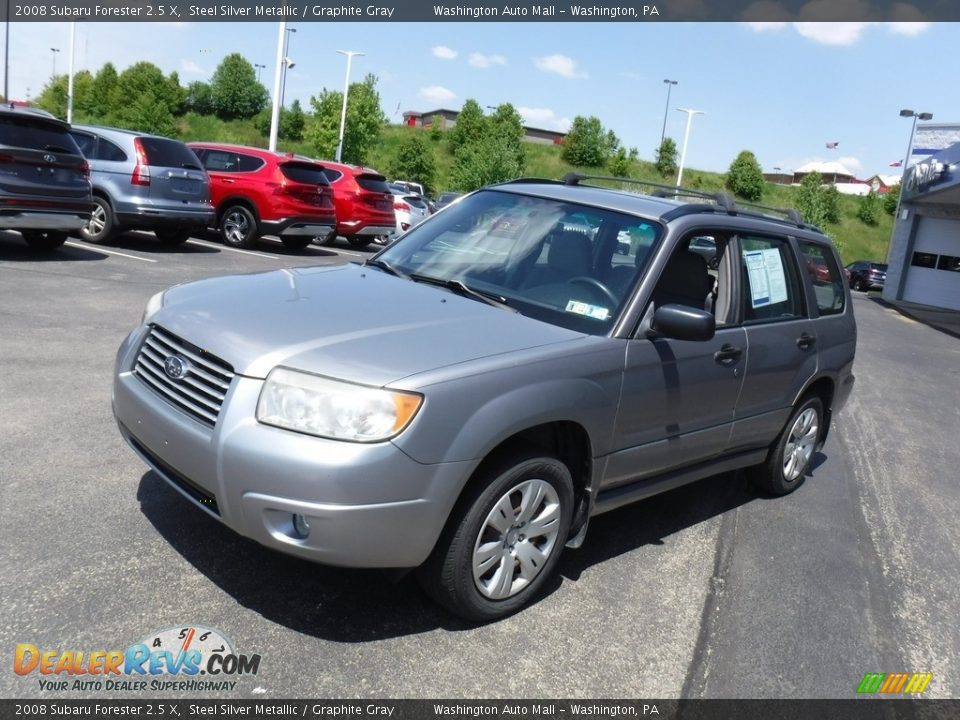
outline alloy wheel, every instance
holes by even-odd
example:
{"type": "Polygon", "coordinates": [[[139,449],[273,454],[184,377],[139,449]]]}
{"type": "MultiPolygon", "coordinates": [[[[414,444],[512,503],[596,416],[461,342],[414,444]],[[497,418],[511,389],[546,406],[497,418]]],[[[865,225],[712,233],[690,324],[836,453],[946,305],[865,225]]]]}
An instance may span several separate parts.
{"type": "Polygon", "coordinates": [[[789,482],[796,480],[806,468],[814,451],[819,431],[819,419],[815,408],[808,408],[798,415],[789,433],[783,453],[783,476],[789,482]]]}

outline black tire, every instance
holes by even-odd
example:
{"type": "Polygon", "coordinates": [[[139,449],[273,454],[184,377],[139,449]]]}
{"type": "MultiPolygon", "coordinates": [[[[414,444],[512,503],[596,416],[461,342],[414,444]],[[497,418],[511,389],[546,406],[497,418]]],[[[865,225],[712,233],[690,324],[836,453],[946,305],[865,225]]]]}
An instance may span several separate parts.
{"type": "Polygon", "coordinates": [[[291,237],[281,237],[281,240],[285,247],[291,250],[302,251],[311,244],[313,238],[306,236],[293,236],[291,237]]]}
{"type": "Polygon", "coordinates": [[[179,245],[183,243],[191,237],[191,232],[177,229],[158,229],[154,231],[156,236],[164,245],[173,246],[179,245]]]}
{"type": "Polygon", "coordinates": [[[62,246],[67,239],[68,235],[64,232],[50,231],[41,231],[32,230],[21,232],[22,237],[29,247],[35,250],[46,251],[52,251],[62,246]]]}
{"type": "Polygon", "coordinates": [[[867,292],[869,288],[867,287],[862,279],[858,278],[854,285],[854,289],[861,292],[867,292]]]}
{"type": "Polygon", "coordinates": [[[350,245],[356,248],[365,248],[372,242],[373,238],[369,236],[346,236],[347,239],[350,245]]]}
{"type": "Polygon", "coordinates": [[[757,487],[773,495],[785,495],[795,490],[803,484],[808,470],[819,446],[822,432],[824,412],[823,403],[819,396],[807,396],[797,405],[776,441],[769,451],[767,459],[763,463],[748,470],[748,475],[757,487]],[[793,465],[787,464],[793,456],[793,465]],[[806,421],[812,418],[812,424],[806,421]]]}
{"type": "Polygon", "coordinates": [[[558,562],[570,528],[574,499],[572,479],[568,468],[557,459],[533,452],[512,455],[488,467],[467,489],[455,508],[431,556],[417,571],[418,579],[427,593],[454,614],[471,621],[485,622],[506,616],[518,610],[534,596],[547,580],[558,562]],[[512,517],[500,512],[509,525],[504,532],[490,524],[501,520],[496,514],[498,506],[514,513],[512,517]],[[492,562],[475,578],[474,561],[484,555],[492,562]],[[536,526],[545,532],[527,537],[522,530],[536,526]],[[532,498],[525,512],[521,501],[524,497],[532,498]],[[529,488],[529,497],[519,488],[529,488]],[[525,570],[531,577],[523,577],[525,570]]]}
{"type": "Polygon", "coordinates": [[[222,214],[220,219],[219,228],[222,240],[228,246],[238,248],[249,248],[255,245],[259,237],[259,228],[257,219],[248,207],[239,204],[227,207],[222,214]]]}
{"type": "Polygon", "coordinates": [[[98,244],[110,241],[117,234],[117,226],[110,203],[105,198],[95,195],[93,199],[94,207],[92,211],[90,220],[79,231],[80,238],[89,243],[98,244]]]}
{"type": "Polygon", "coordinates": [[[336,239],[337,235],[336,233],[331,233],[326,236],[320,236],[313,238],[313,242],[318,245],[325,246],[329,246],[333,245],[336,239]]]}

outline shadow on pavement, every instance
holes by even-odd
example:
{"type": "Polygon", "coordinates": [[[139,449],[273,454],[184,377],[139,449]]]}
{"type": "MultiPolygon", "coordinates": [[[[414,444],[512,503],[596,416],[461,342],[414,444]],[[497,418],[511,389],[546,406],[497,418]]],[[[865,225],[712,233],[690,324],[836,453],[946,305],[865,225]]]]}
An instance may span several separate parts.
{"type": "Polygon", "coordinates": [[[960,311],[923,305],[901,301],[891,302],[884,299],[880,296],[871,294],[868,299],[876,304],[888,309],[892,309],[910,319],[923,324],[931,328],[960,340],[960,311]]]}
{"type": "MultiPolygon", "coordinates": [[[[382,571],[326,567],[270,550],[233,532],[190,504],[151,471],[142,476],[137,495],[143,514],[162,536],[187,561],[240,604],[263,615],[266,619],[301,633],[337,642],[364,642],[419,633],[438,628],[454,631],[475,627],[443,611],[422,592],[411,573],[395,583],[382,571]]],[[[742,472],[715,476],[594,518],[582,549],[565,551],[557,571],[540,594],[541,598],[559,589],[564,579],[576,581],[587,568],[648,545],[662,546],[667,537],[760,498],[742,472]]]]}
{"type": "Polygon", "coordinates": [[[110,255],[97,252],[93,249],[83,248],[67,245],[49,251],[35,250],[28,246],[18,233],[0,232],[0,261],[15,262],[86,261],[107,260],[110,255]]]}

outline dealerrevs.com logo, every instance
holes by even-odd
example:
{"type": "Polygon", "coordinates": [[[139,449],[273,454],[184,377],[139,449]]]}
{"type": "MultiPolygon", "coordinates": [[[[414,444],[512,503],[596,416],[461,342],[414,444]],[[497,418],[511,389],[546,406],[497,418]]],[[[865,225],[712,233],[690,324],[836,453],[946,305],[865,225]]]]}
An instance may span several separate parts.
{"type": "Polygon", "coordinates": [[[18,676],[36,676],[41,691],[67,691],[71,690],[116,692],[143,691],[232,691],[238,683],[232,677],[257,674],[261,659],[259,654],[248,655],[236,653],[231,643],[218,631],[198,626],[183,626],[154,633],[123,650],[106,650],[42,649],[31,643],[17,643],[14,654],[14,671],[18,676]]]}

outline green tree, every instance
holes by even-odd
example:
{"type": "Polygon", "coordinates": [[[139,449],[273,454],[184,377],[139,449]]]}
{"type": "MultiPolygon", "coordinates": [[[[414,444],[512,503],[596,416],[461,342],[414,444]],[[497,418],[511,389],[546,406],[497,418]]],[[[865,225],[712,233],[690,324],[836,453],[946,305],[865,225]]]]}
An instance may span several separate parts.
{"type": "Polygon", "coordinates": [[[75,121],[79,119],[89,121],[96,121],[102,116],[102,109],[96,97],[95,90],[95,77],[87,70],[81,70],[74,75],[73,117],[75,121]]]}
{"type": "Polygon", "coordinates": [[[42,89],[38,97],[34,100],[33,104],[42,109],[62,119],[66,118],[67,98],[67,75],[58,75],[50,79],[42,89]]]}
{"type": "Polygon", "coordinates": [[[450,150],[454,153],[461,147],[477,141],[485,136],[487,128],[487,120],[480,105],[473,99],[467,99],[462,108],[453,127],[448,133],[450,150]]]}
{"type": "Polygon", "coordinates": [[[211,88],[215,112],[220,119],[252,118],[266,106],[269,96],[265,87],[257,81],[255,70],[251,63],[238,53],[233,53],[224,58],[213,74],[211,81],[211,88]]]}
{"type": "Polygon", "coordinates": [[[870,226],[876,226],[879,220],[880,206],[880,198],[872,189],[867,195],[862,197],[857,212],[857,216],[861,221],[870,226]]]}
{"type": "Polygon", "coordinates": [[[822,187],[823,198],[824,216],[827,223],[833,224],[837,224],[841,221],[840,212],[840,193],[835,184],[830,184],[822,187]]]}
{"type": "Polygon", "coordinates": [[[813,172],[803,176],[796,200],[797,208],[802,214],[806,222],[819,226],[825,225],[827,220],[825,205],[825,194],[822,184],[822,177],[819,173],[813,172]]]}
{"type": "Polygon", "coordinates": [[[282,113],[279,131],[284,138],[293,141],[301,141],[303,138],[306,120],[306,116],[298,99],[295,99],[291,105],[290,110],[282,113]]]}
{"type": "Polygon", "coordinates": [[[116,85],[110,95],[112,111],[108,116],[109,121],[124,127],[143,130],[144,119],[148,116],[153,117],[152,123],[157,123],[159,118],[173,115],[182,104],[179,93],[170,78],[165,77],[158,67],[148,62],[139,62],[124,70],[118,77],[116,85]],[[147,111],[144,104],[147,96],[152,102],[162,106],[153,111],[147,111]]]}
{"type": "Polygon", "coordinates": [[[522,175],[525,169],[526,159],[523,141],[525,134],[521,116],[511,103],[504,103],[499,105],[488,119],[486,133],[503,138],[506,147],[512,155],[511,165],[519,169],[517,175],[522,175]]]}
{"type": "Polygon", "coordinates": [[[113,64],[108,62],[97,72],[94,78],[92,91],[94,100],[97,105],[97,110],[96,115],[102,118],[106,118],[109,114],[112,102],[114,98],[118,80],[118,74],[113,64]]]}
{"type": "Polygon", "coordinates": [[[756,157],[752,152],[745,150],[740,152],[729,168],[725,183],[727,188],[736,195],[750,201],[757,201],[762,198],[764,186],[762,171],[756,157]]]}
{"type": "Polygon", "coordinates": [[[405,134],[398,147],[395,156],[389,161],[388,171],[392,176],[419,183],[424,186],[427,192],[431,192],[435,189],[436,173],[436,167],[433,150],[425,140],[421,131],[409,130],[405,134]]]}
{"type": "Polygon", "coordinates": [[[186,110],[186,89],[180,83],[178,72],[174,71],[170,73],[167,79],[169,90],[169,108],[172,114],[179,116],[183,114],[186,110]]]}
{"type": "Polygon", "coordinates": [[[209,84],[201,81],[194,81],[189,84],[185,90],[185,107],[187,111],[194,112],[201,115],[212,115],[215,111],[212,89],[209,84]]]}
{"type": "Polygon", "coordinates": [[[147,90],[136,98],[128,108],[124,116],[124,124],[127,128],[157,135],[173,136],[177,133],[174,118],[166,103],[159,100],[152,91],[147,90]]]}
{"type": "Polygon", "coordinates": [[[619,140],[612,131],[605,130],[599,118],[592,116],[588,118],[576,116],[564,140],[561,156],[568,163],[578,166],[603,166],[619,145],[619,140]]]}
{"type": "Polygon", "coordinates": [[[619,147],[609,160],[607,166],[612,175],[618,177],[628,177],[631,160],[625,148],[619,147]]]}
{"type": "Polygon", "coordinates": [[[892,187],[883,195],[883,210],[889,215],[893,216],[896,212],[900,196],[900,183],[898,183],[892,187]]]}
{"type": "MultiPolygon", "coordinates": [[[[379,94],[376,89],[377,77],[369,73],[362,82],[350,84],[349,89],[342,155],[344,163],[363,164],[378,141],[383,127],[388,120],[381,107],[379,94]]],[[[337,147],[343,93],[324,89],[319,95],[310,98],[313,114],[306,122],[304,136],[316,149],[320,157],[333,158],[337,147]]]]}
{"type": "Polygon", "coordinates": [[[429,129],[430,135],[431,142],[439,142],[443,135],[443,118],[440,114],[432,116],[429,129]]]}
{"type": "Polygon", "coordinates": [[[516,156],[508,141],[504,138],[491,134],[477,141],[461,147],[456,152],[451,173],[451,185],[455,190],[470,191],[489,184],[517,178],[522,174],[522,167],[518,166],[516,156]]]}
{"type": "Polygon", "coordinates": [[[665,137],[655,153],[655,165],[660,175],[665,178],[672,175],[678,171],[678,151],[675,141],[671,138],[665,137]]]}

